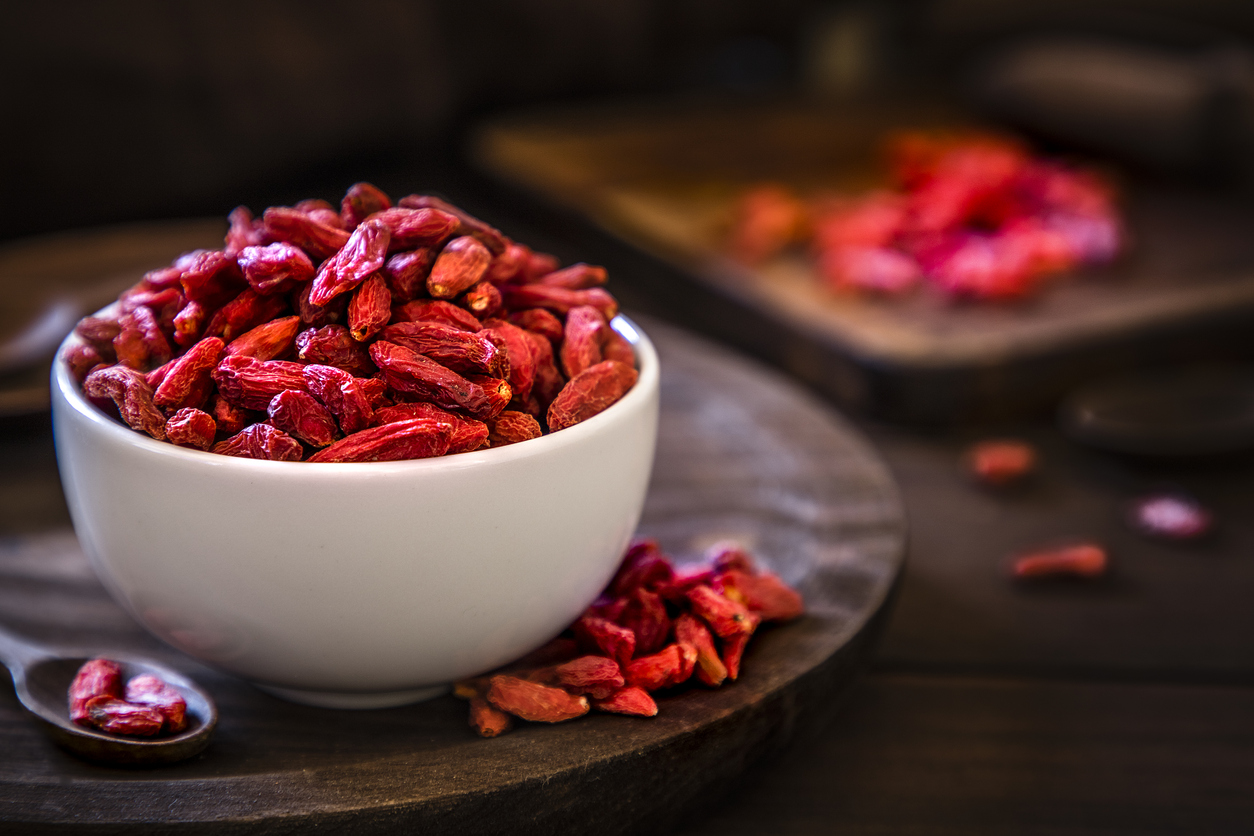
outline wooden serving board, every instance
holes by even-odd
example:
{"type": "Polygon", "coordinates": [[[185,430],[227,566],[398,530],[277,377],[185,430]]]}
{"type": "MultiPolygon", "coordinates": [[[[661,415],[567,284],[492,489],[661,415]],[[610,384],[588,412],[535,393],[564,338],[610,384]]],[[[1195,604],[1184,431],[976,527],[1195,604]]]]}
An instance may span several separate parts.
{"type": "Polygon", "coordinates": [[[495,178],[554,206],[573,210],[679,270],[644,288],[674,308],[674,318],[765,357],[851,406],[893,418],[930,421],[1005,416],[1040,408],[1086,379],[1139,364],[1244,350],[1244,332],[1254,309],[1254,207],[1243,201],[1120,177],[1133,247],[1125,258],[1111,267],[1066,277],[1019,304],[955,303],[926,288],[896,299],[833,292],[820,280],[807,256],[792,253],[752,270],[725,256],[725,242],[737,197],[746,186],[765,181],[783,182],[806,194],[830,189],[855,194],[885,182],[876,151],[887,130],[972,127],[970,117],[935,103],[828,108],[801,105],[643,106],[536,113],[501,119],[479,130],[472,148],[473,161],[495,178]]]}
{"type": "Polygon", "coordinates": [[[90,766],[55,748],[24,715],[10,687],[0,686],[0,833],[302,833],[316,827],[335,833],[509,834],[662,832],[697,804],[716,798],[746,765],[819,722],[854,673],[883,620],[903,565],[904,523],[897,492],[884,466],[850,425],[802,391],[738,357],[657,322],[644,320],[662,361],[662,412],[658,453],[641,529],[678,558],[692,558],[713,540],[737,537],[804,593],[809,612],[798,621],[762,630],[750,644],[740,681],[718,690],[692,689],[662,697],[656,719],[596,715],[555,726],[526,724],[499,739],[480,739],[468,728],[466,705],[450,696],[399,709],[350,713],[288,704],[193,662],[147,637],[97,583],[71,531],[59,530],[0,539],[0,621],[35,640],[149,653],[187,672],[210,690],[222,714],[214,740],[200,757],[171,767],[138,771],[90,766]]]}

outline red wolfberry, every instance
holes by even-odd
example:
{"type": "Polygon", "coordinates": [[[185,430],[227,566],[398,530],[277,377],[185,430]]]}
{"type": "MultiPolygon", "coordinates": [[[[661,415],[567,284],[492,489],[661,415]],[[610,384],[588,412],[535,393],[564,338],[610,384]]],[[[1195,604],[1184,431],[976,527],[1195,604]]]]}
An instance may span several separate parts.
{"type": "Polygon", "coordinates": [[[123,694],[122,669],[119,664],[111,660],[97,658],[89,661],[80,667],[69,688],[69,707],[71,720],[82,725],[88,725],[87,703],[94,698],[102,696],[116,698],[121,698],[123,694]]]}
{"type": "Polygon", "coordinates": [[[593,700],[592,706],[598,711],[646,717],[656,716],[658,712],[658,706],[651,696],[642,688],[629,686],[619,690],[606,699],[593,700]]]}
{"type": "Polygon", "coordinates": [[[589,708],[587,697],[573,696],[562,689],[543,685],[512,676],[499,675],[492,677],[487,695],[488,701],[497,708],[522,719],[538,722],[559,722],[587,714],[589,708]]]}

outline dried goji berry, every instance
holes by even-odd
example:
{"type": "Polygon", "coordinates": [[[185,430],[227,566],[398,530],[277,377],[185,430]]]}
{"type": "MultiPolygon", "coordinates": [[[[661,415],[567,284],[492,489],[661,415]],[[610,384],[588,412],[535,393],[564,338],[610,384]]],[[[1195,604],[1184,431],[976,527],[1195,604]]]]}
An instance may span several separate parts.
{"type": "Polygon", "coordinates": [[[642,688],[630,686],[619,690],[606,699],[593,700],[592,705],[598,711],[636,716],[649,717],[657,716],[658,706],[651,696],[642,688]]]}
{"type": "Polygon", "coordinates": [[[319,327],[340,322],[345,318],[349,296],[342,294],[332,299],[325,305],[316,305],[310,299],[313,288],[313,281],[293,292],[294,300],[293,305],[304,324],[315,327],[319,327]]]}
{"type": "Polygon", "coordinates": [[[451,299],[461,294],[482,279],[491,260],[491,255],[486,247],[476,238],[469,236],[461,236],[448,242],[437,256],[427,280],[427,289],[431,296],[438,299],[451,299]]]}
{"type": "Polygon", "coordinates": [[[261,224],[255,221],[251,212],[246,206],[238,206],[228,214],[229,228],[225,238],[225,251],[228,255],[237,253],[246,247],[261,244],[263,236],[261,224]]]}
{"type": "Polygon", "coordinates": [[[277,360],[259,361],[247,356],[236,355],[223,357],[212,373],[212,377],[218,387],[218,392],[234,405],[248,409],[265,410],[274,396],[287,389],[307,390],[303,371],[306,367],[299,363],[277,360]]]}
{"type": "Polygon", "coordinates": [[[801,595],[772,573],[751,575],[741,570],[732,569],[715,574],[712,583],[713,588],[732,600],[741,603],[765,621],[785,621],[798,617],[803,613],[804,607],[801,595]]]}
{"type": "Polygon", "coordinates": [[[631,544],[608,588],[609,593],[614,596],[624,596],[639,588],[655,591],[669,582],[674,576],[673,567],[663,554],[657,541],[652,539],[640,539],[631,544]]]}
{"type": "Polygon", "coordinates": [[[199,408],[205,405],[211,392],[213,383],[211,375],[218,363],[224,349],[223,341],[215,337],[207,337],[194,345],[183,355],[170,363],[170,367],[154,394],[154,404],[167,410],[177,410],[185,408],[199,408]]]}
{"type": "Polygon", "coordinates": [[[163,364],[171,359],[173,352],[152,311],[145,306],[139,306],[124,314],[119,320],[121,328],[117,336],[113,339],[113,347],[119,362],[133,369],[144,371],[163,364]]]}
{"type": "Polygon", "coordinates": [[[217,424],[213,417],[200,409],[192,408],[185,408],[177,411],[168,420],[165,427],[166,436],[169,441],[177,445],[207,451],[213,444],[217,429],[217,424]]]}
{"type": "Polygon", "coordinates": [[[434,249],[424,247],[390,255],[385,262],[382,272],[387,282],[393,304],[402,304],[426,295],[426,280],[435,259],[434,249]]]}
{"type": "Polygon", "coordinates": [[[564,268],[551,272],[536,279],[539,284],[573,290],[582,290],[605,284],[607,279],[607,272],[604,267],[596,266],[583,263],[577,263],[564,268]]]}
{"type": "Polygon", "coordinates": [[[380,425],[356,432],[325,448],[312,456],[309,462],[377,462],[416,459],[445,455],[448,451],[451,433],[448,425],[442,422],[428,419],[412,419],[380,425]]]}
{"type": "Polygon", "coordinates": [[[727,671],[728,679],[734,680],[738,679],[742,659],[752,632],[736,634],[722,639],[722,652],[721,659],[727,671]]]}
{"type": "Polygon", "coordinates": [[[93,698],[101,696],[121,699],[123,693],[122,670],[118,663],[107,659],[97,658],[88,661],[79,668],[69,688],[69,709],[71,721],[81,724],[87,724],[87,703],[93,698]]]}
{"type": "Polygon", "coordinates": [[[726,639],[735,635],[752,633],[760,620],[743,605],[706,586],[696,586],[688,591],[687,597],[696,615],[702,618],[719,638],[726,639]]]}
{"type": "Polygon", "coordinates": [[[525,413],[513,410],[505,410],[488,422],[489,435],[488,439],[491,447],[500,447],[539,437],[543,433],[536,419],[525,413]]]}
{"type": "Polygon", "coordinates": [[[537,357],[533,342],[526,331],[502,319],[493,319],[484,323],[484,328],[480,333],[504,347],[508,358],[508,380],[515,396],[522,400],[527,399],[534,385],[537,368],[537,357]]]}
{"type": "Polygon", "coordinates": [[[441,300],[416,299],[393,310],[393,322],[437,322],[467,331],[476,332],[482,329],[483,325],[479,320],[467,311],[449,302],[441,300]]]}
{"type": "Polygon", "coordinates": [[[632,630],[636,638],[636,652],[641,655],[652,653],[664,645],[671,628],[671,623],[664,604],[657,594],[647,589],[638,587],[631,590],[623,596],[626,600],[626,604],[617,620],[623,626],[632,630]]]}
{"type": "Polygon", "coordinates": [[[378,335],[381,340],[403,346],[461,374],[477,373],[504,378],[510,369],[508,353],[482,333],[470,333],[455,327],[435,322],[401,322],[386,326],[378,335]]]}
{"type": "Polygon", "coordinates": [[[153,401],[153,391],[139,372],[121,365],[114,365],[92,371],[83,382],[83,391],[88,397],[113,400],[123,421],[133,429],[144,432],[158,440],[164,440],[166,418],[153,401]]]}
{"type": "Polygon", "coordinates": [[[1096,578],[1105,574],[1108,568],[1108,556],[1105,549],[1094,543],[1081,543],[1073,545],[1023,554],[1014,559],[1011,570],[1014,577],[1023,580],[1057,577],[1096,578]]]}
{"type": "Polygon", "coordinates": [[[173,337],[176,344],[183,347],[191,346],[199,339],[204,330],[209,318],[209,309],[199,302],[189,300],[173,319],[174,332],[173,337]]]}
{"type": "Polygon", "coordinates": [[[624,686],[625,680],[618,664],[614,659],[603,656],[590,655],[577,658],[556,667],[557,679],[564,688],[573,693],[586,695],[594,699],[605,699],[624,686]]]}
{"type": "Polygon", "coordinates": [[[249,287],[217,311],[210,319],[204,330],[204,336],[220,336],[225,342],[229,342],[261,324],[268,322],[287,310],[287,301],[281,296],[262,296],[249,287]]]}
{"type": "Polygon", "coordinates": [[[264,295],[286,292],[297,285],[313,278],[315,274],[315,267],[304,251],[286,242],[277,242],[264,246],[248,246],[238,251],[237,260],[244,278],[255,291],[264,295]]]}
{"type": "Polygon", "coordinates": [[[573,624],[573,631],[579,644],[587,650],[598,650],[604,655],[614,659],[621,665],[626,665],[635,654],[636,638],[633,631],[605,618],[586,614],[573,624]]]}
{"type": "Polygon", "coordinates": [[[340,217],[345,228],[351,230],[357,227],[365,218],[374,213],[391,208],[392,204],[388,195],[378,188],[368,182],[359,182],[350,186],[341,202],[340,217]]]}
{"type": "Polygon", "coordinates": [[[98,366],[109,364],[95,347],[85,344],[77,344],[68,347],[62,356],[74,377],[81,383],[91,371],[98,366]]]}
{"type": "Polygon", "coordinates": [[[125,699],[128,703],[144,706],[156,710],[164,719],[164,730],[173,733],[182,732],[186,727],[186,702],[181,693],[161,679],[150,674],[144,674],[130,679],[126,684],[125,699]]]}
{"type": "Polygon", "coordinates": [[[330,324],[317,329],[311,328],[300,332],[295,339],[298,357],[303,363],[333,366],[359,377],[364,377],[374,373],[376,369],[365,346],[352,338],[346,325],[330,324]]]}
{"type": "Polygon", "coordinates": [[[531,250],[524,245],[512,242],[506,246],[503,252],[495,254],[484,279],[497,284],[512,281],[519,277],[531,250]]]}
{"type": "Polygon", "coordinates": [[[681,676],[684,666],[683,654],[678,644],[671,644],[655,654],[637,657],[624,668],[624,676],[627,683],[632,686],[641,688],[647,691],[654,691],[677,684],[682,681],[681,676]]]}
{"type": "Polygon", "coordinates": [[[368,219],[385,225],[391,232],[390,251],[395,252],[414,249],[418,247],[435,246],[452,234],[460,225],[458,219],[451,214],[435,208],[414,208],[401,206],[391,208],[372,214],[368,219]]]}
{"type": "Polygon", "coordinates": [[[272,207],[264,210],[262,224],[265,235],[272,240],[294,244],[316,259],[323,260],[336,253],[349,241],[349,232],[312,218],[309,214],[294,208],[284,207],[272,207]]]}
{"type": "Polygon", "coordinates": [[[347,435],[359,432],[374,423],[374,414],[369,399],[357,378],[342,369],[327,365],[312,364],[302,367],[303,384],[299,388],[309,391],[336,417],[343,432],[347,435]]]}
{"type": "Polygon", "coordinates": [[[366,220],[354,230],[349,239],[332,260],[328,259],[319,269],[312,283],[309,300],[312,304],[324,306],[335,297],[354,289],[383,266],[391,238],[391,232],[387,226],[376,220],[366,220]]]}
{"type": "Polygon", "coordinates": [[[161,712],[154,708],[133,704],[113,697],[98,696],[88,701],[86,708],[88,723],[103,732],[118,735],[148,737],[156,735],[163,727],[165,719],[161,712]]]}
{"type": "Polygon", "coordinates": [[[532,308],[514,312],[509,315],[508,320],[519,327],[544,336],[551,344],[557,344],[562,341],[564,334],[564,327],[562,321],[552,313],[542,308],[532,308]]]}
{"type": "Polygon", "coordinates": [[[595,366],[602,361],[601,346],[604,339],[603,334],[607,329],[606,320],[596,308],[585,305],[573,307],[566,317],[566,337],[562,342],[562,370],[569,377],[574,377],[590,366],[595,366]]]}
{"type": "Polygon", "coordinates": [[[298,316],[294,315],[275,319],[257,326],[235,338],[224,348],[224,355],[229,356],[235,355],[248,356],[261,361],[286,358],[292,352],[297,334],[302,324],[298,316]]]}
{"type": "Polygon", "coordinates": [[[405,208],[438,210],[457,219],[459,233],[472,235],[484,243],[493,254],[499,254],[504,252],[509,243],[508,239],[497,230],[481,220],[470,215],[463,210],[437,197],[426,195],[408,195],[398,200],[398,205],[405,208]]]}
{"type": "Polygon", "coordinates": [[[282,461],[298,461],[304,456],[304,449],[298,441],[275,427],[261,422],[246,427],[231,437],[215,445],[212,449],[214,453],[238,457],[282,461]]]}
{"type": "Polygon", "coordinates": [[[376,410],[375,417],[377,423],[382,424],[418,418],[424,418],[443,422],[449,426],[450,432],[448,454],[466,452],[481,448],[488,439],[490,429],[484,422],[468,418],[449,412],[429,403],[404,403],[376,410]]]}
{"type": "Polygon", "coordinates": [[[493,406],[483,388],[444,366],[405,347],[379,339],[370,346],[371,357],[380,370],[390,387],[398,392],[407,393],[449,409],[462,409],[476,417],[485,416],[490,413],[493,406]]]}
{"type": "Polygon", "coordinates": [[[315,447],[324,447],[333,443],[339,436],[339,429],[333,416],[320,402],[307,392],[295,390],[286,390],[274,396],[267,410],[272,425],[305,443],[315,447]]]}
{"type": "Polygon", "coordinates": [[[677,641],[692,647],[696,650],[696,663],[695,674],[698,680],[711,687],[718,687],[728,677],[728,672],[717,651],[711,633],[704,623],[689,613],[683,613],[675,619],[675,636],[677,641]]]}
{"type": "Polygon", "coordinates": [[[487,699],[492,705],[503,711],[526,720],[537,722],[560,722],[588,713],[589,705],[587,698],[570,694],[560,688],[546,686],[509,675],[498,675],[491,678],[487,699]]]}
{"type": "Polygon", "coordinates": [[[237,262],[236,256],[220,251],[197,251],[179,259],[178,263],[183,265],[180,281],[186,299],[190,302],[199,302],[207,309],[215,309],[247,287],[237,262]]]}
{"type": "Polygon", "coordinates": [[[224,436],[233,436],[246,426],[254,422],[256,418],[256,413],[233,404],[219,394],[215,394],[210,400],[207,410],[212,416],[216,424],[217,431],[224,436]]]}
{"type": "Polygon", "coordinates": [[[499,291],[491,282],[484,280],[475,284],[459,297],[458,303],[480,318],[494,317],[501,309],[504,300],[499,291]]]}
{"type": "Polygon", "coordinates": [[[509,714],[491,705],[483,696],[471,696],[469,722],[471,726],[480,737],[491,738],[496,737],[507,732],[512,728],[513,722],[509,714]]]}
{"type": "Polygon", "coordinates": [[[625,364],[614,361],[605,361],[588,368],[576,377],[568,381],[549,406],[547,414],[547,422],[551,431],[556,431],[579,423],[598,414],[620,399],[635,383],[638,377],[636,370],[625,364]]]}
{"type": "Polygon", "coordinates": [[[617,303],[611,295],[601,288],[593,288],[585,290],[575,290],[536,284],[525,285],[504,285],[502,291],[506,307],[511,310],[534,308],[544,308],[562,314],[579,305],[587,305],[597,308],[609,322],[618,312],[617,303]]]}
{"type": "Polygon", "coordinates": [[[1034,470],[1037,458],[1035,448],[1028,443],[1016,440],[992,440],[979,443],[971,447],[966,454],[967,462],[972,474],[982,483],[995,487],[1003,487],[1022,480],[1034,470]]]}
{"type": "Polygon", "coordinates": [[[374,273],[358,286],[353,293],[348,306],[347,313],[349,330],[352,337],[359,342],[363,342],[374,336],[391,319],[391,295],[384,277],[381,273],[374,273]]]}

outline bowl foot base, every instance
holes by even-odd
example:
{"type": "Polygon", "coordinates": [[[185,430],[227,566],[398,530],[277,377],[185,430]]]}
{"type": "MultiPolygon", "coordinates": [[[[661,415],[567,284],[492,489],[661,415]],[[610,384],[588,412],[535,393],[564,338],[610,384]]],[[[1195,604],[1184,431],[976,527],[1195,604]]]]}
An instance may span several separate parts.
{"type": "Polygon", "coordinates": [[[266,685],[256,685],[259,689],[288,701],[320,707],[344,709],[374,709],[395,707],[427,700],[442,695],[449,690],[449,685],[439,685],[400,691],[358,693],[350,692],[320,691],[292,689],[266,685]]]}

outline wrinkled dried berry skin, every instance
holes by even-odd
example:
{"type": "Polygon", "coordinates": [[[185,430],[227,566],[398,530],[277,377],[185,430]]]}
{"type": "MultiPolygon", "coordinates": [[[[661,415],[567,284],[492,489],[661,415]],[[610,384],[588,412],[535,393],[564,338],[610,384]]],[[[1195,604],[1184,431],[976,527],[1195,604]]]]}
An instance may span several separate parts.
{"type": "Polygon", "coordinates": [[[339,251],[349,241],[349,232],[316,220],[298,209],[285,207],[271,207],[263,213],[263,232],[271,240],[290,243],[301,249],[314,259],[325,259],[339,251]]]}
{"type": "Polygon", "coordinates": [[[634,368],[615,361],[605,361],[589,368],[568,382],[549,407],[547,415],[550,431],[557,431],[581,422],[603,411],[618,400],[635,385],[638,375],[634,368]]]}
{"type": "Polygon", "coordinates": [[[542,430],[535,418],[525,413],[513,410],[505,410],[489,421],[489,439],[491,447],[498,447],[516,443],[538,437],[542,435],[542,430]]]}
{"type": "Polygon", "coordinates": [[[224,355],[243,355],[261,361],[285,358],[292,353],[296,336],[302,326],[299,316],[294,315],[271,320],[253,328],[231,341],[224,349],[224,355]]]}
{"type": "Polygon", "coordinates": [[[391,318],[391,295],[384,277],[381,273],[373,273],[354,292],[348,306],[347,314],[350,333],[355,341],[364,342],[375,336],[391,318]]]}
{"type": "Polygon", "coordinates": [[[309,300],[313,305],[325,306],[334,298],[355,288],[383,267],[391,238],[391,233],[387,226],[376,220],[367,220],[355,229],[351,236],[333,259],[328,259],[319,269],[313,283],[309,300]]]}
{"type": "Polygon", "coordinates": [[[236,355],[223,358],[212,373],[212,377],[217,385],[219,393],[232,404],[245,409],[266,410],[272,398],[281,392],[290,389],[307,390],[303,371],[306,367],[299,363],[284,361],[259,361],[249,357],[236,355]]]}
{"type": "Polygon", "coordinates": [[[361,431],[375,423],[373,409],[361,381],[342,369],[330,366],[311,364],[303,367],[302,373],[306,388],[334,415],[344,433],[350,435],[361,431]]]}
{"type": "Polygon", "coordinates": [[[76,723],[88,725],[87,705],[90,700],[99,696],[118,698],[123,696],[123,686],[121,665],[111,660],[98,658],[89,661],[80,667],[69,689],[69,698],[70,718],[76,723]]]}
{"type": "Polygon", "coordinates": [[[435,251],[426,247],[396,253],[388,257],[382,270],[394,304],[403,304],[427,295],[426,281],[435,259],[435,251]]]}
{"type": "Polygon", "coordinates": [[[238,252],[237,261],[244,278],[257,293],[268,295],[289,291],[297,285],[313,278],[315,274],[315,266],[303,250],[285,242],[277,242],[264,246],[248,246],[238,252]]]}
{"type": "Polygon", "coordinates": [[[381,340],[403,346],[461,374],[484,374],[502,378],[510,373],[510,356],[483,332],[470,333],[459,328],[435,322],[400,322],[386,326],[379,335],[381,340]]]}
{"type": "Polygon", "coordinates": [[[285,390],[272,399],[267,410],[270,422],[276,428],[313,447],[326,447],[339,438],[339,429],[334,417],[327,408],[309,393],[296,390],[285,390]]]}
{"type": "Polygon", "coordinates": [[[449,242],[438,255],[427,279],[427,289],[431,296],[438,299],[451,299],[461,294],[483,279],[491,259],[490,251],[477,239],[470,236],[462,236],[449,242]]]}
{"type": "Polygon", "coordinates": [[[192,408],[185,408],[177,411],[168,420],[165,427],[167,439],[177,445],[207,451],[213,444],[217,431],[217,424],[213,417],[200,409],[192,408]]]}
{"type": "Polygon", "coordinates": [[[83,382],[83,391],[88,397],[113,400],[123,421],[133,429],[144,432],[158,440],[165,440],[165,417],[153,401],[153,391],[141,373],[120,365],[93,370],[83,382]]]}
{"type": "Polygon", "coordinates": [[[353,230],[370,215],[391,208],[392,204],[387,194],[370,183],[360,182],[350,186],[341,203],[340,217],[345,229],[353,230]]]}
{"type": "Polygon", "coordinates": [[[180,692],[159,678],[150,674],[144,674],[131,679],[126,683],[125,696],[126,702],[147,707],[156,711],[164,718],[164,731],[175,733],[181,732],[187,727],[186,714],[186,702],[180,692]]]}
{"type": "Polygon", "coordinates": [[[216,367],[224,349],[223,341],[215,337],[208,337],[195,344],[181,357],[173,361],[154,394],[154,401],[157,406],[168,411],[175,411],[187,408],[200,409],[208,400],[213,383],[211,373],[216,367]]]}
{"type": "Polygon", "coordinates": [[[582,290],[603,285],[607,280],[607,272],[604,267],[590,265],[583,263],[578,263],[552,272],[535,279],[539,284],[572,290],[582,290]]]}
{"type": "Polygon", "coordinates": [[[380,340],[371,345],[370,354],[390,387],[399,392],[413,395],[447,409],[464,410],[474,417],[486,416],[492,410],[492,404],[483,388],[440,364],[402,346],[380,340]]]}
{"type": "Polygon", "coordinates": [[[300,443],[289,435],[270,425],[258,423],[245,428],[230,438],[217,444],[212,448],[212,452],[230,456],[278,461],[298,461],[303,457],[304,451],[300,443]]]}
{"type": "Polygon", "coordinates": [[[316,329],[312,328],[300,332],[296,337],[297,356],[303,363],[334,366],[359,377],[372,375],[376,370],[366,347],[353,338],[346,326],[331,324],[316,329]]]}
{"type": "Polygon", "coordinates": [[[483,328],[483,324],[469,312],[449,302],[441,300],[421,299],[406,303],[393,311],[393,322],[434,322],[447,325],[471,332],[478,332],[483,328]]]}
{"type": "Polygon", "coordinates": [[[310,458],[309,462],[374,462],[406,460],[442,456],[448,452],[451,433],[449,425],[438,421],[419,418],[388,423],[357,432],[320,451],[310,458]]]}

